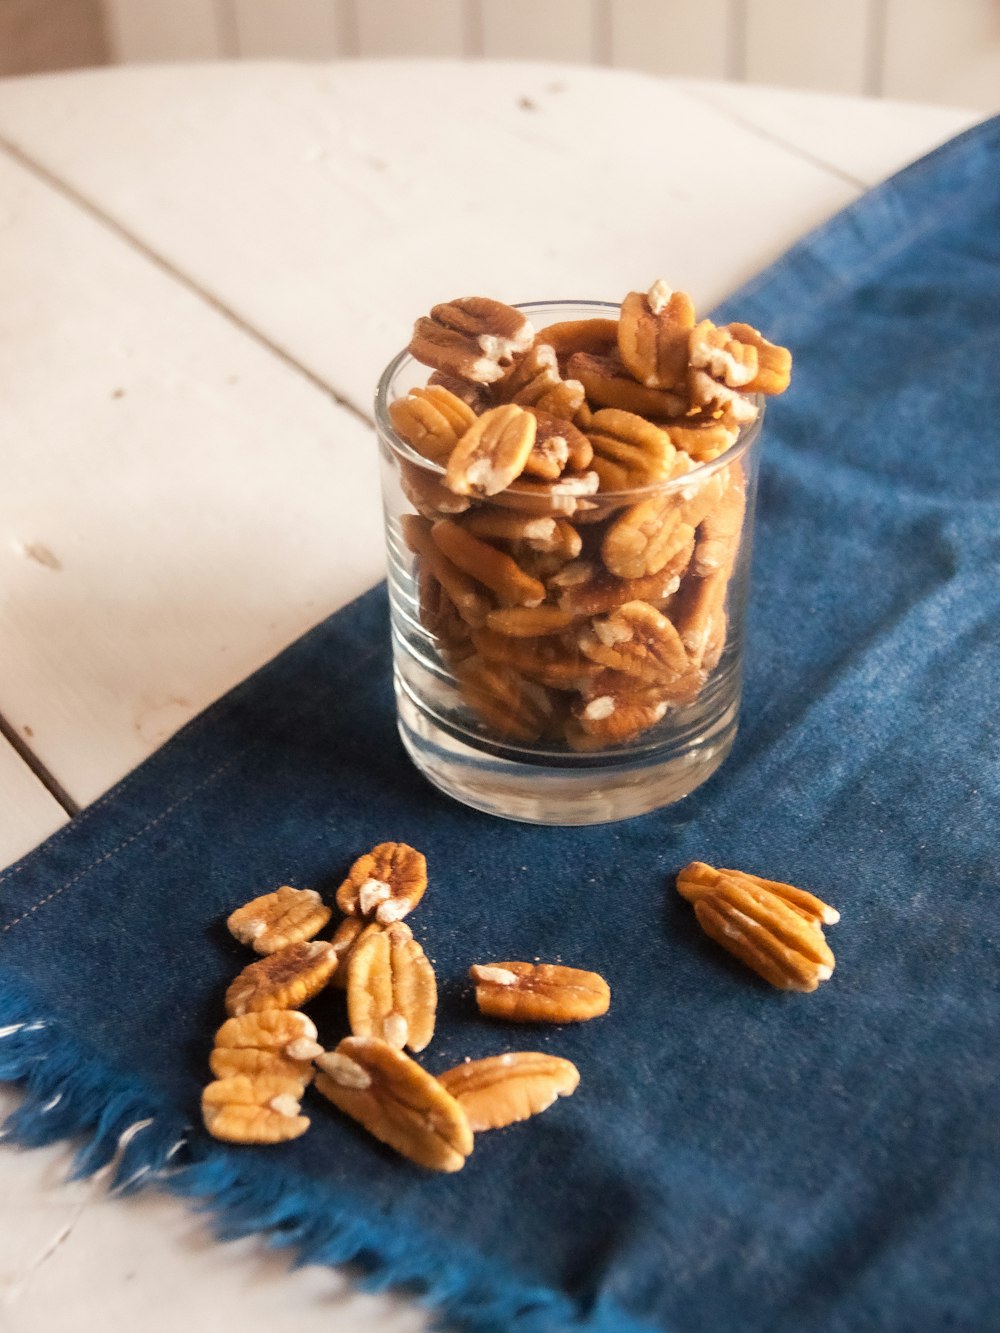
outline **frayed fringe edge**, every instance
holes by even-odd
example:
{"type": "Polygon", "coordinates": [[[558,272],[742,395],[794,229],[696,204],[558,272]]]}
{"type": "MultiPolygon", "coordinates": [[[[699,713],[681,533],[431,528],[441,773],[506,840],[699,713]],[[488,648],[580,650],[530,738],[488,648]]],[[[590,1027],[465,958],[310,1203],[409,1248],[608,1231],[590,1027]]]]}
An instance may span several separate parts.
{"type": "Polygon", "coordinates": [[[216,1234],[224,1241],[258,1233],[272,1247],[293,1249],[296,1264],[356,1264],[365,1271],[359,1285],[377,1291],[400,1288],[434,1313],[435,1328],[482,1333],[650,1333],[649,1328],[610,1308],[581,1319],[566,1300],[547,1288],[524,1288],[478,1256],[434,1252],[420,1236],[388,1231],[318,1186],[291,1184],[276,1171],[255,1169],[253,1180],[242,1175],[237,1152],[205,1144],[175,1110],[157,1101],[148,1086],[113,1069],[39,1012],[18,985],[0,974],[0,1080],[24,1084],[25,1098],[0,1129],[0,1139],[26,1146],[39,1146],[72,1137],[85,1136],[71,1167],[71,1178],[104,1178],[110,1194],[130,1194],[154,1184],[188,1199],[213,1217],[216,1234]]]}

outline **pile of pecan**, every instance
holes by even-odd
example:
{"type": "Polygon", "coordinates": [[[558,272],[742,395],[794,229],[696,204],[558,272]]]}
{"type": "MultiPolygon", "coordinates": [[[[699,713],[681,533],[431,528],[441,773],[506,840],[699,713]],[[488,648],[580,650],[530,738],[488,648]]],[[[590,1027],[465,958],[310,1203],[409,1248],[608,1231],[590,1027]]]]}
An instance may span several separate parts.
{"type": "Polygon", "coordinates": [[[576,751],[596,750],[632,741],[674,709],[694,703],[722,655],[727,637],[726,591],[739,553],[746,502],[746,477],[739,459],[712,469],[759,413],[759,396],[782,393],[790,381],[791,355],[746,324],[697,322],[691,298],[657,281],[647,293],[629,292],[617,318],[559,322],[536,332],[521,311],[485,297],[464,298],[436,306],[416,322],[409,352],[434,370],[428,383],[389,405],[396,434],[424,461],[399,456],[401,484],[415,512],[402,517],[403,538],[416,557],[421,621],[454,674],[463,698],[489,733],[519,743],[564,743],[576,751]]]}
{"type": "MultiPolygon", "coordinates": [[[[430,1044],[436,1027],[437,989],[433,967],[404,918],[419,903],[427,887],[426,858],[406,843],[381,843],[356,861],[335,896],[343,917],[329,941],[315,939],[333,916],[317,891],[284,886],[233,911],[227,922],[231,935],[263,956],[236,976],[225,994],[229,1017],[217,1033],[209,1063],[215,1080],[202,1092],[202,1117],[211,1135],[228,1142],[262,1144],[296,1139],[310,1127],[301,1105],[308,1084],[379,1139],[420,1166],[448,1172],[460,1169],[473,1148],[473,1134],[528,1119],[576,1090],[580,1075],[572,1062],[540,1052],[514,1051],[463,1063],[434,1076],[413,1058],[430,1044]],[[350,1035],[326,1051],[313,1021],[299,1009],[330,985],[345,988],[350,1035]]],[[[505,961],[473,965],[469,971],[482,1014],[514,1022],[581,1022],[605,1013],[611,1001],[607,983],[596,973],[554,964],[505,961]]]]}

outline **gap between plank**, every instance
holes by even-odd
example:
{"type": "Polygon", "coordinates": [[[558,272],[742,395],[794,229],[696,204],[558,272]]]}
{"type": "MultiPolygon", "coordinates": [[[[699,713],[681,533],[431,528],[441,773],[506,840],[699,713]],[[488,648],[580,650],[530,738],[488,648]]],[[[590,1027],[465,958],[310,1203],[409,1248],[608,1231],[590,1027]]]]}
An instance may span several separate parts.
{"type": "Polygon", "coordinates": [[[108,230],[170,278],[177,282],[237,329],[293,370],[368,428],[376,429],[373,418],[285,349],[244,319],[241,315],[163,257],[87,196],[31,157],[15,143],[0,133],[0,150],[108,230]]]}
{"type": "Polygon", "coordinates": [[[71,818],[80,813],[81,807],[73,799],[41,760],[26,743],[15,727],[0,713],[0,735],[9,743],[11,747],[53,798],[71,818]]]}
{"type": "Polygon", "coordinates": [[[791,142],[781,136],[761,127],[753,121],[728,107],[715,101],[710,94],[697,91],[686,85],[675,84],[676,91],[710,107],[759,138],[783,149],[813,166],[820,169],[863,192],[870,188],[870,183],[860,179],[791,142]]]}

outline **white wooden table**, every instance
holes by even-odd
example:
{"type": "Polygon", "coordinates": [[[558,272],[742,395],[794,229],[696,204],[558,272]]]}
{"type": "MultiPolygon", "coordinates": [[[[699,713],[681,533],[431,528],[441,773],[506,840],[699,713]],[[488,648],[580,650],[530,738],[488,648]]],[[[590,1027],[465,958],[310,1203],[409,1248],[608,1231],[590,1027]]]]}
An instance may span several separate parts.
{"type": "MultiPolygon", "coordinates": [[[[381,577],[383,556],[369,405],[376,376],[430,302],[476,291],[511,300],[574,296],[613,299],[662,275],[707,307],[869,186],[978,119],[976,113],[553,65],[360,63],[136,67],[0,83],[0,426],[4,464],[0,503],[0,709],[10,741],[0,737],[0,864],[24,853],[149,754],[183,723],[302,632],[381,577]]],[[[118,1331],[412,1333],[428,1325],[410,1304],[355,1294],[340,1274],[316,1267],[294,1272],[255,1242],[214,1245],[205,1222],[164,1196],[107,1199],[99,1183],[61,1184],[67,1151],[0,1151],[0,1331],[59,1333],[81,1326],[118,1331]]]]}

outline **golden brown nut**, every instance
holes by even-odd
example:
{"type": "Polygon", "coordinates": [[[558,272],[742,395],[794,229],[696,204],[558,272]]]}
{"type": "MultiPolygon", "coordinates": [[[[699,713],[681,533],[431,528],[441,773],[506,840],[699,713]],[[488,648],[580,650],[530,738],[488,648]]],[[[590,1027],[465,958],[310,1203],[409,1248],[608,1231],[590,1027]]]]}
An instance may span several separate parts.
{"type": "Polygon", "coordinates": [[[493,404],[489,387],[439,371],[435,371],[428,379],[428,387],[439,386],[446,389],[466,404],[477,415],[493,404]]]}
{"type": "Polygon", "coordinates": [[[537,423],[532,414],[516,404],[510,403],[486,410],[460,438],[448,458],[444,485],[458,495],[490,496],[503,490],[521,474],[534,445],[537,423]]]}
{"type": "Polygon", "coordinates": [[[614,351],[617,339],[618,321],[607,317],[559,322],[544,327],[536,334],[536,342],[550,345],[561,360],[566,359],[574,353],[579,352],[601,355],[608,355],[614,351]]]}
{"type": "Polygon", "coordinates": [[[439,650],[442,654],[459,659],[470,654],[473,650],[468,626],[461,618],[446,592],[429,570],[421,569],[418,573],[419,614],[422,625],[435,639],[439,650]]]}
{"type": "Polygon", "coordinates": [[[482,384],[491,384],[502,377],[506,365],[529,347],[534,337],[533,327],[520,311],[488,298],[470,296],[434,306],[429,317],[422,317],[416,321],[408,350],[415,359],[445,374],[482,384]]]}
{"type": "Polygon", "coordinates": [[[345,915],[364,917],[385,925],[401,920],[419,903],[427,887],[427,869],[424,855],[407,844],[387,842],[379,844],[354,862],[336,894],[337,905],[345,915]]]}
{"type": "Polygon", "coordinates": [[[434,519],[464,512],[469,509],[471,502],[468,497],[457,495],[445,486],[441,475],[411,460],[399,457],[395,460],[399,470],[400,484],[404,494],[417,512],[425,518],[434,519]]]}
{"type": "Polygon", "coordinates": [[[583,386],[575,380],[564,380],[560,374],[555,351],[548,345],[536,341],[524,355],[517,360],[501,381],[496,384],[494,392],[499,401],[516,403],[526,408],[536,408],[560,418],[571,420],[583,404],[585,398],[583,386]]]}
{"type": "Polygon", "coordinates": [[[543,549],[556,539],[556,520],[550,516],[534,516],[490,505],[485,505],[474,508],[461,523],[465,531],[485,540],[524,543],[535,549],[543,549]]]}
{"type": "MultiPolygon", "coordinates": [[[[670,617],[693,666],[697,668],[710,667],[711,645],[721,636],[724,643],[726,614],[725,603],[730,574],[722,568],[700,577],[690,572],[683,580],[675,599],[670,608],[670,617]]],[[[721,652],[720,646],[715,656],[716,662],[721,652]]]]}
{"type": "Polygon", "coordinates": [[[674,561],[693,539],[694,525],[686,519],[687,504],[680,495],[669,493],[656,493],[623,511],[612,521],[605,533],[601,548],[602,559],[610,572],[622,579],[637,579],[658,573],[674,561]]]}
{"type": "Polygon", "coordinates": [[[687,524],[682,535],[687,535],[687,543],[678,547],[663,568],[656,573],[635,579],[626,579],[613,575],[606,568],[587,562],[576,562],[576,567],[567,565],[549,582],[555,587],[560,608],[577,616],[606,614],[631,601],[642,601],[662,609],[663,603],[677,591],[681,577],[689,566],[694,550],[694,529],[687,524]]]}
{"type": "Polygon", "coordinates": [[[379,1038],[398,1048],[406,1047],[415,1052],[422,1051],[430,1042],[434,1031],[437,995],[434,971],[422,948],[405,922],[396,922],[385,929],[368,935],[351,950],[347,987],[348,1014],[352,1033],[356,1036],[379,1038]]]}
{"type": "Polygon", "coordinates": [[[249,1144],[265,1144],[285,1141],[299,1137],[309,1128],[310,1120],[300,1114],[301,1083],[295,1079],[271,1075],[253,1077],[239,1075],[214,1081],[203,1090],[201,1106],[206,1130],[215,1138],[229,1142],[249,1144]]]}
{"type": "Polygon", "coordinates": [[[717,870],[701,862],[690,863],[677,877],[677,891],[693,904],[698,921],[707,934],[774,986],[783,989],[811,992],[831,976],[836,962],[822,934],[822,925],[838,922],[840,914],[814,896],[787,884],[757,878],[740,871],[717,870]]]}
{"type": "Polygon", "coordinates": [[[695,409],[674,422],[665,422],[663,427],[676,448],[687,454],[694,462],[701,463],[711,461],[729,449],[737,441],[739,430],[738,424],[725,415],[712,413],[699,409],[695,409]]]}
{"type": "Polygon", "coordinates": [[[324,988],[337,965],[337,956],[330,942],[314,940],[291,945],[248,966],[233,980],[226,993],[226,1011],[231,1017],[271,1009],[297,1009],[324,988]]]}
{"type": "Polygon", "coordinates": [[[592,446],[583,431],[572,422],[540,409],[532,408],[537,424],[535,444],[524,473],[549,481],[555,480],[565,469],[572,473],[580,473],[589,469],[593,455],[592,446]],[[554,450],[558,459],[565,451],[565,458],[559,472],[555,476],[549,475],[550,465],[543,471],[539,471],[540,459],[548,449],[554,450]]]}
{"type": "Polygon", "coordinates": [[[250,1076],[269,1074],[299,1080],[302,1088],[311,1080],[313,1073],[312,1061],[323,1049],[317,1042],[317,1032],[314,1024],[306,1015],[297,1011],[276,1009],[250,1013],[228,1019],[215,1035],[215,1048],[210,1055],[210,1067],[216,1080],[242,1074],[250,1076]]]}
{"type": "Polygon", "coordinates": [[[758,362],[756,347],[751,344],[742,342],[733,335],[730,326],[717,327],[709,320],[703,320],[690,330],[689,359],[692,367],[706,372],[712,379],[733,389],[746,388],[757,374],[758,362]]]}
{"type": "Polygon", "coordinates": [[[722,569],[727,575],[732,571],[738,552],[746,503],[742,472],[738,463],[731,465],[729,481],[721,498],[704,517],[698,527],[696,545],[692,563],[692,573],[705,576],[722,569]]]}
{"type": "Polygon", "coordinates": [[[483,625],[492,604],[480,585],[445,556],[432,537],[432,525],[428,520],[412,515],[403,515],[400,520],[401,532],[408,547],[418,556],[420,573],[430,573],[444,589],[462,620],[470,626],[483,625]]]}
{"type": "Polygon", "coordinates": [[[338,966],[331,979],[331,986],[345,991],[347,987],[350,959],[356,946],[360,945],[369,935],[385,931],[388,927],[375,920],[368,920],[360,916],[344,916],[341,921],[331,941],[338,957],[338,966]]]}
{"type": "Polygon", "coordinates": [[[600,668],[581,653],[579,646],[572,635],[561,637],[556,635],[530,639],[521,639],[487,629],[472,631],[473,641],[480,656],[491,665],[501,665],[554,689],[576,689],[600,668]]]}
{"type": "Polygon", "coordinates": [[[595,413],[586,433],[595,454],[591,466],[597,472],[604,491],[627,490],[643,487],[672,476],[676,452],[667,433],[655,425],[631,412],[607,408],[595,413]]]}
{"type": "Polygon", "coordinates": [[[647,387],[637,382],[617,357],[575,353],[567,361],[567,373],[582,384],[590,405],[626,410],[645,418],[658,419],[675,417],[683,413],[688,407],[687,397],[680,393],[647,387]]]}
{"type": "Polygon", "coordinates": [[[431,536],[439,551],[457,568],[482,585],[492,590],[503,605],[538,606],[545,600],[545,586],[522,571],[513,558],[490,544],[480,540],[451,520],[441,520],[433,525],[431,536]]]}
{"type": "Polygon", "coordinates": [[[576,618],[573,614],[552,606],[542,606],[534,609],[521,607],[497,610],[490,613],[487,618],[487,628],[500,634],[518,638],[532,639],[562,633],[570,627],[576,618]]]}
{"type": "Polygon", "coordinates": [[[691,670],[684,644],[672,622],[647,603],[635,601],[624,604],[606,618],[594,620],[589,628],[581,632],[579,639],[581,651],[593,661],[650,685],[673,683],[690,676],[691,670]]]}
{"type": "Polygon", "coordinates": [[[346,1037],[334,1051],[318,1057],[317,1090],[381,1141],[414,1162],[429,1169],[450,1172],[460,1170],[473,1147],[473,1136],[464,1110],[443,1086],[401,1051],[375,1038],[346,1037]]]}
{"type": "Polygon", "coordinates": [[[405,398],[397,400],[389,405],[389,415],[396,433],[421,455],[436,463],[444,464],[459,440],[477,420],[475,412],[462,400],[443,386],[414,387],[405,398]]]}
{"type": "Polygon", "coordinates": [[[590,503],[584,498],[598,492],[599,478],[595,472],[589,471],[579,474],[564,472],[555,482],[546,482],[522,476],[505,491],[493,497],[493,503],[499,506],[537,515],[546,514],[568,517],[579,514],[590,503]]]}
{"type": "Polygon", "coordinates": [[[742,391],[736,390],[715,379],[704,370],[691,368],[688,373],[688,393],[691,406],[710,414],[718,413],[725,419],[738,427],[748,425],[758,417],[758,407],[748,395],[751,390],[742,391]]]}
{"type": "Polygon", "coordinates": [[[517,1022],[547,1022],[560,1023],[585,1021],[604,1014],[610,1006],[610,990],[605,980],[596,973],[559,965],[505,961],[471,966],[469,976],[476,984],[476,1000],[481,1013],[517,1022]]]}
{"type": "Polygon", "coordinates": [[[579,1083],[579,1071],[570,1061],[545,1054],[530,1052],[514,1052],[478,1060],[469,1060],[438,1075],[439,1081],[464,1109],[473,1132],[501,1128],[527,1119],[547,1109],[560,1097],[572,1095],[579,1083]]]}
{"type": "Polygon", "coordinates": [[[625,367],[638,382],[652,389],[671,390],[683,385],[688,361],[688,335],[694,324],[694,306],[687,293],[671,291],[662,279],[654,283],[648,293],[630,292],[622,303],[618,331],[618,350],[625,367]]]}
{"type": "Polygon", "coordinates": [[[786,391],[790,382],[792,356],[787,348],[770,343],[754,327],[741,323],[731,323],[728,327],[732,336],[745,344],[753,346],[757,352],[758,368],[756,376],[744,386],[744,392],[776,395],[786,391]]]}
{"type": "Polygon", "coordinates": [[[295,943],[311,939],[327,924],[332,910],[323,903],[319,893],[311,889],[297,889],[290,886],[283,886],[273,892],[259,896],[232,913],[227,920],[227,927],[232,935],[243,944],[251,945],[258,954],[270,954],[295,943]]]}
{"type": "Polygon", "coordinates": [[[454,670],[462,698],[487,726],[499,735],[515,740],[529,742],[537,740],[549,729],[557,710],[551,695],[539,681],[528,679],[512,665],[498,660],[487,660],[475,654],[456,664],[454,670]]]}

